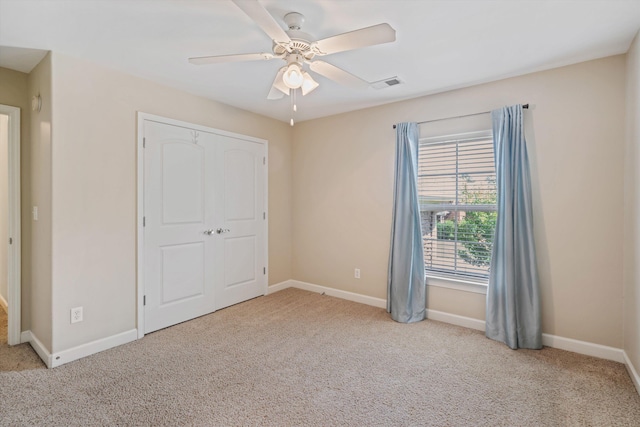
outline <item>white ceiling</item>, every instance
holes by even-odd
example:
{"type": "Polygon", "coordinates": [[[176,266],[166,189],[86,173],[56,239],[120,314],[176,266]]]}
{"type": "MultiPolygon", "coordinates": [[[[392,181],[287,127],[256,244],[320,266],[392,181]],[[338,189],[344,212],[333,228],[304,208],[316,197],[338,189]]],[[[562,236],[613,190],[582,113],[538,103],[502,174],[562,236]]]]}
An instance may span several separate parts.
{"type": "MultiPolygon", "coordinates": [[[[380,90],[346,88],[314,74],[321,87],[299,101],[296,116],[299,121],[353,110],[626,52],[640,25],[640,0],[259,0],[283,27],[282,16],[294,10],[306,16],[303,30],[318,39],[384,22],[389,23],[397,32],[397,42],[326,56],[322,59],[371,82],[397,75],[405,84],[380,90]]],[[[187,57],[241,53],[271,52],[271,41],[250,18],[229,0],[0,0],[0,66],[27,72],[50,50],[78,57],[244,109],[285,121],[290,119],[289,98],[269,102],[266,98],[275,75],[284,62],[278,60],[197,66],[187,63],[187,57]],[[36,49],[31,51],[6,47],[36,49]]]]}

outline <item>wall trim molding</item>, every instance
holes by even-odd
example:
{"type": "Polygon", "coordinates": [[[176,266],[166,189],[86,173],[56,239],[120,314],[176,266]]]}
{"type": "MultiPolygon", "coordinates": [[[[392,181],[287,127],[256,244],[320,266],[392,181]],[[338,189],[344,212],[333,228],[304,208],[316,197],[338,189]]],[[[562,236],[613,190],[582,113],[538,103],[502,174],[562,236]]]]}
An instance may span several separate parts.
{"type": "MultiPolygon", "coordinates": [[[[543,345],[550,347],[623,363],[628,362],[622,349],[602,345],[543,333],[542,338],[543,345]]],[[[288,280],[269,287],[268,294],[291,287],[319,293],[373,306],[386,309],[386,300],[348,292],[304,282],[293,280],[288,280]]],[[[427,319],[434,320],[481,331],[485,331],[485,321],[477,319],[431,309],[427,309],[427,319]]]]}
{"type": "Polygon", "coordinates": [[[279,291],[283,290],[287,288],[293,287],[295,281],[291,280],[285,280],[285,281],[270,285],[268,287],[266,295],[272,294],[279,291]]]}
{"type": "Polygon", "coordinates": [[[7,341],[9,345],[15,345],[20,343],[21,325],[21,216],[20,158],[21,139],[20,130],[20,108],[6,105],[0,105],[0,114],[8,116],[8,145],[7,149],[8,185],[7,211],[8,217],[6,222],[8,237],[13,242],[7,245],[7,296],[6,294],[8,324],[7,331],[7,341]]]}
{"type": "Polygon", "coordinates": [[[637,391],[640,395],[640,377],[638,373],[633,364],[629,358],[626,352],[627,351],[623,351],[624,363],[628,372],[637,391]]]}
{"type": "MultiPolygon", "coordinates": [[[[594,357],[615,361],[621,363],[625,363],[625,360],[622,349],[602,345],[544,333],[542,335],[542,344],[545,346],[568,351],[594,357]]],[[[485,321],[481,320],[428,309],[427,316],[430,319],[478,330],[485,331],[485,321]]]]}
{"type": "Polygon", "coordinates": [[[457,290],[466,292],[477,293],[486,295],[488,286],[485,284],[477,283],[458,279],[428,275],[426,275],[426,285],[428,286],[445,288],[457,290]]]}
{"type": "Polygon", "coordinates": [[[28,342],[31,346],[48,368],[52,368],[52,356],[46,348],[36,336],[32,331],[28,330],[22,332],[20,336],[22,342],[28,342]]]}
{"type": "Polygon", "coordinates": [[[118,334],[103,338],[59,352],[53,353],[51,356],[51,368],[59,366],[100,352],[134,341],[138,338],[138,329],[132,329],[118,334]]]}
{"type": "Polygon", "coordinates": [[[610,360],[621,363],[625,363],[623,352],[623,350],[618,348],[563,337],[542,333],[542,342],[544,346],[555,348],[594,357],[610,360]]]}
{"type": "Polygon", "coordinates": [[[268,294],[270,294],[291,287],[295,288],[323,294],[376,307],[386,309],[386,300],[383,299],[331,288],[306,282],[294,280],[289,280],[269,286],[268,294]]]}
{"type": "Polygon", "coordinates": [[[463,316],[440,311],[429,309],[427,309],[427,319],[447,323],[472,329],[481,331],[485,332],[485,321],[473,318],[463,316]]]}

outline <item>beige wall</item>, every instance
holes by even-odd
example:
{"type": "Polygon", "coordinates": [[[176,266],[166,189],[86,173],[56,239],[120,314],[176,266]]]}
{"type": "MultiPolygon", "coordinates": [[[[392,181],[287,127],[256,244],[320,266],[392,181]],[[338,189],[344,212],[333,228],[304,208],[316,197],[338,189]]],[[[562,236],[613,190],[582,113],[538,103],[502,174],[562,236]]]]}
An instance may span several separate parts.
{"type": "Polygon", "coordinates": [[[20,140],[21,144],[21,227],[22,241],[21,252],[22,262],[21,273],[22,279],[21,306],[21,330],[30,330],[30,314],[31,254],[30,191],[30,115],[28,89],[28,74],[0,67],[0,104],[12,106],[20,108],[21,118],[20,140]]]}
{"type": "MultiPolygon", "coordinates": [[[[623,175],[625,72],[625,56],[616,56],[603,59],[354,112],[300,123],[293,129],[293,279],[385,299],[393,181],[394,145],[393,123],[405,121],[418,121],[477,112],[517,103],[530,103],[532,108],[524,113],[532,174],[535,231],[542,296],[544,333],[622,348],[622,227],[618,213],[623,209],[623,175]],[[362,279],[353,279],[355,267],[361,268],[362,279]]],[[[484,318],[484,295],[433,287],[428,290],[428,308],[480,319],[484,318]]],[[[424,125],[421,132],[429,133],[429,125],[424,125]]]]}
{"type": "MultiPolygon", "coordinates": [[[[269,140],[269,284],[274,284],[290,278],[385,299],[393,176],[394,138],[392,123],[461,115],[521,102],[533,106],[525,115],[534,191],[536,236],[543,301],[543,332],[621,348],[623,344],[622,285],[623,228],[614,213],[623,208],[623,183],[635,189],[636,178],[623,177],[625,86],[625,59],[629,65],[629,85],[637,95],[638,43],[629,57],[617,56],[355,112],[299,123],[296,127],[166,87],[61,54],[48,55],[29,76],[22,98],[23,123],[30,122],[31,143],[27,158],[33,166],[23,184],[23,240],[25,223],[33,225],[31,277],[33,296],[30,300],[31,329],[49,351],[56,352],[135,328],[136,293],[136,111],[142,111],[269,140]],[[28,99],[39,92],[43,99],[43,110],[24,121],[28,99]],[[69,325],[69,308],[83,305],[85,322],[69,325]],[[39,206],[40,221],[31,222],[31,205],[39,206]],[[362,279],[352,278],[355,267],[362,269],[362,279]],[[25,181],[31,194],[24,199],[25,181]]],[[[430,286],[428,292],[428,308],[480,319],[484,319],[484,295],[430,286]]],[[[480,117],[471,120],[420,127],[423,135],[487,128],[489,119],[480,117]]],[[[638,302],[627,299],[625,349],[639,358],[637,332],[628,328],[637,323],[638,302]]],[[[625,276],[626,294],[637,289],[637,275],[627,262],[625,276]]],[[[630,117],[637,116],[638,95],[627,98],[630,117]]],[[[628,139],[627,156],[637,142],[637,122],[634,139],[628,139]]],[[[636,203],[626,205],[627,227],[636,203]]],[[[625,249],[634,248],[640,238],[626,241],[625,249]]]]}
{"type": "Polygon", "coordinates": [[[640,113],[640,33],[638,33],[627,55],[627,96],[626,101],[627,135],[625,151],[625,174],[624,247],[624,349],[636,370],[640,368],[640,235],[640,113]]]}
{"type": "Polygon", "coordinates": [[[7,246],[1,243],[2,242],[7,242],[8,238],[8,116],[0,115],[0,294],[4,301],[8,301],[8,272],[7,267],[8,255],[7,246]]]}
{"type": "Polygon", "coordinates": [[[291,278],[291,248],[291,133],[287,124],[208,100],[64,55],[53,53],[54,124],[53,149],[53,353],[135,328],[136,322],[136,112],[140,111],[261,138],[269,140],[269,282],[275,283],[291,278]],[[72,325],[69,321],[69,309],[77,306],[84,306],[84,322],[72,325]]]}
{"type": "MultiPolygon", "coordinates": [[[[52,68],[51,53],[47,55],[32,71],[28,77],[28,100],[39,94],[42,99],[42,108],[40,112],[32,112],[30,116],[30,134],[31,138],[29,162],[30,166],[30,203],[38,208],[38,221],[32,221],[30,207],[23,210],[23,223],[31,224],[31,287],[30,310],[30,330],[41,342],[47,350],[52,351],[52,302],[56,297],[52,291],[51,234],[52,230],[51,211],[52,202],[51,189],[52,103],[52,68]]],[[[27,240],[23,232],[23,244],[27,240]]]]}

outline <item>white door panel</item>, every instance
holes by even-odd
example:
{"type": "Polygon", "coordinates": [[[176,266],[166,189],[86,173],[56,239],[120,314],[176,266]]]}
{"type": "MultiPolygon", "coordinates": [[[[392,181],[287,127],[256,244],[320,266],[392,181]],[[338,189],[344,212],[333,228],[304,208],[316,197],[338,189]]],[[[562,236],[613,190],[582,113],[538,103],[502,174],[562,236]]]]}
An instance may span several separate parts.
{"type": "Polygon", "coordinates": [[[162,144],[162,164],[161,168],[162,178],[162,221],[164,225],[190,222],[202,224],[204,220],[204,164],[205,156],[203,147],[190,142],[169,142],[162,144]]]}
{"type": "Polygon", "coordinates": [[[224,287],[226,288],[237,285],[245,284],[256,280],[256,236],[242,236],[240,237],[229,237],[224,240],[225,261],[224,265],[225,271],[224,287]]]}
{"type": "Polygon", "coordinates": [[[145,334],[263,294],[266,289],[266,222],[264,216],[266,201],[266,168],[263,161],[266,149],[264,144],[149,120],[144,120],[145,149],[144,154],[144,284],[146,304],[144,308],[145,334]]]}
{"type": "Polygon", "coordinates": [[[185,244],[171,245],[160,247],[161,265],[161,284],[160,307],[194,297],[204,295],[205,291],[204,284],[204,274],[205,250],[203,241],[185,244]]]}
{"type": "Polygon", "coordinates": [[[225,221],[250,220],[255,220],[256,210],[255,208],[257,200],[256,189],[257,158],[255,154],[249,151],[237,149],[231,149],[224,152],[224,172],[225,176],[224,183],[225,221]]]}
{"type": "Polygon", "coordinates": [[[219,235],[220,239],[216,242],[217,252],[223,255],[215,260],[216,269],[216,309],[223,308],[263,294],[266,287],[266,255],[265,251],[266,231],[264,216],[265,196],[265,170],[263,159],[265,154],[264,145],[228,137],[221,137],[218,142],[216,165],[215,195],[220,198],[218,203],[224,204],[225,209],[216,211],[217,222],[223,230],[230,230],[219,235]]]}
{"type": "Polygon", "coordinates": [[[201,133],[196,139],[193,130],[180,127],[145,120],[145,226],[144,230],[145,246],[145,334],[213,311],[215,307],[213,278],[214,274],[212,263],[206,261],[213,259],[215,249],[211,237],[204,233],[208,224],[212,222],[213,196],[206,191],[207,182],[213,179],[212,173],[214,136],[201,133]]]}

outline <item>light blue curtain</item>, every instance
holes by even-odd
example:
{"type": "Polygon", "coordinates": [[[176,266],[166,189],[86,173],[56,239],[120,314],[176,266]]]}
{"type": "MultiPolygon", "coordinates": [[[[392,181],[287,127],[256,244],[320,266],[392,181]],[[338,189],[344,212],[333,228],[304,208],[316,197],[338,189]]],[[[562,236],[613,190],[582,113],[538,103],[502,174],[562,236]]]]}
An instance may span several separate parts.
{"type": "Polygon", "coordinates": [[[521,104],[492,111],[494,150],[496,169],[497,199],[497,220],[491,264],[487,298],[486,321],[486,337],[503,342],[512,349],[521,348],[538,349],[542,347],[541,338],[541,315],[539,289],[533,231],[532,202],[529,166],[523,126],[523,113],[521,104]]]}
{"type": "Polygon", "coordinates": [[[424,262],[419,204],[418,199],[417,182],[419,133],[418,123],[401,123],[396,125],[396,154],[394,195],[388,277],[388,287],[387,310],[395,321],[406,323],[417,322],[425,319],[426,307],[426,295],[424,262]]]}

